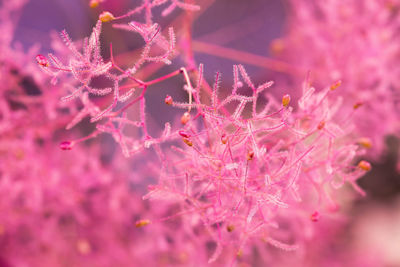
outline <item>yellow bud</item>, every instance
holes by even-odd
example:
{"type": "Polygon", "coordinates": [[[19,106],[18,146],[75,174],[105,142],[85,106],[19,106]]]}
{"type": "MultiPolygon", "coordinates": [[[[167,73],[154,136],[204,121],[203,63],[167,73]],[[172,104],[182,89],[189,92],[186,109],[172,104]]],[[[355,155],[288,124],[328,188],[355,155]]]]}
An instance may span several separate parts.
{"type": "Polygon", "coordinates": [[[368,149],[372,147],[372,142],[369,138],[363,137],[364,138],[361,138],[358,140],[358,144],[363,147],[368,149]]]}
{"type": "Polygon", "coordinates": [[[339,80],[337,81],[330,86],[330,90],[334,90],[338,88],[341,84],[342,83],[341,80],[339,80]]]}
{"type": "Polygon", "coordinates": [[[228,232],[231,232],[235,230],[235,229],[234,225],[228,225],[226,228],[228,232]]]}
{"type": "Polygon", "coordinates": [[[103,22],[108,22],[114,20],[115,18],[112,13],[108,12],[109,11],[105,11],[99,15],[99,19],[103,22]]]}
{"type": "Polygon", "coordinates": [[[189,147],[193,146],[193,144],[189,139],[185,138],[183,138],[183,142],[189,146],[191,146],[189,147]]]}
{"type": "Polygon", "coordinates": [[[135,226],[138,228],[145,226],[151,223],[151,221],[146,219],[142,220],[140,220],[136,222],[135,226]]]}
{"type": "Polygon", "coordinates": [[[291,100],[290,95],[287,94],[283,96],[282,99],[282,104],[285,108],[286,107],[289,105],[290,101],[291,100]]]}
{"type": "Polygon", "coordinates": [[[371,169],[371,164],[368,162],[363,160],[359,162],[358,165],[359,168],[365,171],[370,171],[371,169]]]}
{"type": "Polygon", "coordinates": [[[90,4],[89,4],[91,8],[95,8],[99,6],[99,1],[97,0],[91,0],[90,4]]]}
{"type": "Polygon", "coordinates": [[[363,105],[363,103],[362,102],[358,102],[354,104],[353,107],[355,109],[357,109],[363,105]]]}

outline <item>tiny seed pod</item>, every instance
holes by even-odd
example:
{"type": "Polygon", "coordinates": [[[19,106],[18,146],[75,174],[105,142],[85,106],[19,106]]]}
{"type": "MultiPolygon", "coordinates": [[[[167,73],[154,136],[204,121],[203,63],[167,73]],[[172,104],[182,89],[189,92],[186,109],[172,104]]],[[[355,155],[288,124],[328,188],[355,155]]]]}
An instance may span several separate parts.
{"type": "Polygon", "coordinates": [[[231,224],[229,225],[227,225],[226,230],[229,232],[233,232],[235,230],[235,226],[231,224]]]}
{"type": "Polygon", "coordinates": [[[253,151],[249,151],[246,156],[247,160],[249,161],[253,159],[254,157],[254,152],[253,151]]]}
{"type": "Polygon", "coordinates": [[[44,67],[48,67],[49,65],[49,63],[46,57],[42,55],[40,55],[40,54],[36,56],[36,60],[38,64],[44,67]]]}
{"type": "Polygon", "coordinates": [[[222,144],[226,144],[228,142],[228,138],[227,138],[226,134],[222,134],[221,138],[221,142],[222,144]]]}
{"type": "Polygon", "coordinates": [[[173,103],[173,98],[170,96],[168,95],[166,96],[164,102],[165,100],[165,104],[170,105],[174,104],[173,103]]]}
{"type": "Polygon", "coordinates": [[[322,130],[325,126],[325,121],[322,121],[318,124],[317,128],[318,130],[322,130]]]}
{"type": "Polygon", "coordinates": [[[310,217],[311,221],[315,222],[319,221],[320,216],[319,212],[315,211],[316,212],[312,213],[310,217]]]}
{"type": "Polygon", "coordinates": [[[74,144],[73,142],[69,141],[63,141],[65,142],[61,142],[60,145],[60,149],[65,150],[71,150],[74,144]]]}
{"type": "Polygon", "coordinates": [[[185,138],[189,138],[190,137],[190,133],[189,135],[186,131],[183,130],[181,130],[177,133],[179,133],[179,135],[185,138]]]}

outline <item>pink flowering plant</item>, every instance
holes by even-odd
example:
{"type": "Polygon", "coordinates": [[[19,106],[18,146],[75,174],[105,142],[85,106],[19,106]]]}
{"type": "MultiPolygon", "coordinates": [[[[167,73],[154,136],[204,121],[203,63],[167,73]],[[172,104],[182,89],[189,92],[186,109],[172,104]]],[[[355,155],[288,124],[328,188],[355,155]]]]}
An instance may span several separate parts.
{"type": "MultiPolygon", "coordinates": [[[[257,266],[274,265],[323,266],[335,263],[334,256],[322,258],[320,250],[327,250],[346,221],[346,211],[354,200],[367,195],[357,181],[373,167],[365,158],[383,154],[383,140],[388,133],[395,134],[398,129],[398,92],[391,88],[396,86],[396,72],[384,75],[397,61],[393,58],[400,45],[390,41],[397,23],[380,4],[365,5],[367,15],[379,8],[381,25],[369,29],[364,21],[354,26],[362,29],[356,39],[331,48],[329,40],[336,37],[334,31],[318,34],[324,26],[314,21],[319,19],[314,8],[321,8],[332,29],[346,29],[353,23],[346,14],[354,12],[355,4],[342,11],[348,20],[339,21],[338,14],[327,9],[341,10],[336,1],[328,1],[327,6],[309,5],[303,1],[290,2],[297,15],[292,17],[292,23],[304,23],[303,32],[297,32],[294,25],[284,39],[273,42],[272,50],[280,59],[293,63],[300,72],[286,79],[296,81],[289,90],[267,78],[265,82],[254,82],[242,64],[233,64],[233,81],[230,87],[222,81],[220,72],[215,72],[215,81],[207,81],[205,69],[215,71],[212,65],[197,62],[193,48],[192,24],[196,13],[202,12],[202,5],[208,5],[213,1],[143,0],[132,9],[118,16],[108,11],[101,11],[88,37],[74,41],[64,29],[58,37],[52,36],[53,52],[44,55],[36,45],[27,52],[12,43],[16,23],[14,18],[26,2],[2,3],[0,24],[9,38],[0,39],[1,53],[0,146],[0,205],[3,211],[0,217],[0,266],[257,266]],[[113,31],[123,31],[140,40],[142,47],[126,60],[120,52],[104,40],[104,28],[111,25],[113,31]],[[161,97],[158,104],[167,107],[162,128],[154,127],[155,114],[147,104],[155,90],[161,97]],[[383,71],[363,79],[354,71],[358,67],[344,57],[350,46],[358,58],[368,55],[369,61],[357,69],[362,73],[378,69],[383,71]],[[362,49],[363,38],[368,35],[377,47],[390,47],[388,52],[377,59],[369,54],[376,50],[362,49]],[[313,71],[307,63],[327,49],[336,50],[313,71]],[[314,53],[302,54],[298,38],[314,40],[314,53]],[[383,117],[394,124],[371,132],[367,126],[383,117]],[[164,27],[161,21],[166,16],[177,17],[178,22],[164,27]],[[382,38],[375,38],[385,21],[390,25],[382,38]],[[343,53],[339,61],[334,53],[343,53]],[[113,151],[116,143],[120,149],[113,151]],[[377,107],[384,102],[385,108],[377,107]]],[[[111,1],[91,0],[87,4],[96,10],[111,1]]],[[[363,266],[355,254],[353,263],[363,266]]]]}

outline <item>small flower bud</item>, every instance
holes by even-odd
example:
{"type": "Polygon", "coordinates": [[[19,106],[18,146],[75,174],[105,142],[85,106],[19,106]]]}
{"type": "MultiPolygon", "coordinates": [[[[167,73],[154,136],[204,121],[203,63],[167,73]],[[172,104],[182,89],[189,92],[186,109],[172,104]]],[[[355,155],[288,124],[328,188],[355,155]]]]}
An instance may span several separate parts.
{"type": "Polygon", "coordinates": [[[91,0],[89,6],[92,8],[97,8],[99,5],[99,0],[91,0]]]}
{"type": "Polygon", "coordinates": [[[113,14],[107,11],[102,12],[99,16],[99,20],[101,20],[103,22],[108,22],[114,20],[115,18],[113,14]]]}
{"type": "Polygon", "coordinates": [[[235,230],[235,226],[231,224],[229,225],[227,225],[226,230],[229,232],[233,232],[235,230]]]}
{"type": "Polygon", "coordinates": [[[177,133],[179,133],[179,135],[185,138],[189,138],[190,136],[191,135],[186,132],[182,130],[181,130],[177,133]]]}
{"type": "Polygon", "coordinates": [[[342,83],[341,80],[338,80],[330,86],[330,90],[332,90],[332,91],[338,88],[341,84],[342,83]]]}
{"type": "Polygon", "coordinates": [[[359,162],[358,165],[359,168],[365,171],[370,171],[371,169],[371,164],[368,162],[363,160],[359,162]]]}
{"type": "Polygon", "coordinates": [[[291,99],[290,97],[291,96],[287,94],[283,96],[282,99],[282,104],[284,107],[288,107],[289,104],[291,99]]]}
{"type": "Polygon", "coordinates": [[[135,223],[135,226],[138,228],[145,226],[151,223],[151,221],[146,219],[142,219],[144,220],[140,220],[135,223]]]}
{"type": "Polygon", "coordinates": [[[42,55],[40,55],[40,54],[36,56],[36,60],[38,64],[44,67],[48,67],[49,65],[49,63],[46,57],[42,55]]]}
{"type": "Polygon", "coordinates": [[[193,145],[193,144],[189,139],[185,138],[183,138],[183,142],[189,146],[192,147],[193,145]]]}
{"type": "Polygon", "coordinates": [[[363,105],[363,103],[362,102],[358,102],[354,104],[353,107],[355,109],[357,109],[363,105]]]}
{"type": "Polygon", "coordinates": [[[181,122],[184,126],[190,119],[190,114],[189,112],[185,112],[182,116],[181,118],[181,122]]]}
{"type": "Polygon", "coordinates": [[[361,137],[358,141],[358,144],[363,147],[368,149],[372,147],[372,143],[370,139],[365,137],[362,138],[361,137]]]}
{"type": "Polygon", "coordinates": [[[319,212],[315,211],[310,217],[311,221],[315,222],[319,221],[320,216],[319,212]]]}
{"type": "Polygon", "coordinates": [[[60,145],[60,149],[65,150],[71,150],[74,144],[73,142],[69,141],[63,141],[65,142],[61,142],[60,145]]]}
{"type": "Polygon", "coordinates": [[[228,142],[228,138],[227,138],[226,134],[224,134],[221,136],[221,140],[222,144],[226,144],[228,142]]]}
{"type": "Polygon", "coordinates": [[[253,151],[249,151],[246,156],[247,160],[249,161],[253,159],[254,157],[254,152],[253,151]]]}
{"type": "Polygon", "coordinates": [[[325,121],[322,121],[318,124],[317,128],[318,130],[322,130],[325,126],[325,121]]]}
{"type": "Polygon", "coordinates": [[[170,96],[168,95],[166,96],[164,102],[165,100],[165,104],[170,105],[174,104],[173,103],[173,98],[170,96]]]}

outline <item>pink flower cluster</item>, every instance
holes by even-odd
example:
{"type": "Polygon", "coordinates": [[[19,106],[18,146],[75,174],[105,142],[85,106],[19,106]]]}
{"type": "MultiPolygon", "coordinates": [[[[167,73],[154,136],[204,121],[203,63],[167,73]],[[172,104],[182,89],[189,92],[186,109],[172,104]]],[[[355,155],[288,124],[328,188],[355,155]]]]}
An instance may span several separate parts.
{"type": "MultiPolygon", "coordinates": [[[[194,103],[172,103],[173,106],[196,111],[194,115],[176,135],[180,138],[185,145],[175,145],[165,149],[156,149],[162,165],[158,185],[152,186],[146,197],[180,204],[182,217],[188,214],[186,223],[194,228],[205,227],[216,244],[215,252],[208,261],[214,262],[224,249],[230,250],[230,255],[250,254],[251,247],[245,246],[249,243],[255,245],[263,241],[284,250],[295,250],[308,238],[301,232],[284,230],[279,227],[284,221],[288,228],[309,227],[322,216],[338,209],[335,191],[346,183],[352,185],[356,191],[363,192],[356,184],[356,180],[372,167],[366,162],[361,160],[357,166],[353,165],[354,158],[365,153],[365,146],[355,142],[351,132],[353,126],[350,117],[338,117],[337,113],[342,103],[341,97],[335,97],[337,83],[318,92],[306,82],[296,110],[291,107],[289,95],[285,95],[280,103],[266,94],[267,100],[263,107],[259,108],[259,96],[273,84],[268,82],[256,87],[247,74],[243,66],[234,66],[234,80],[232,93],[220,100],[218,93],[218,73],[208,105],[203,103],[199,94],[202,82],[202,64],[199,70],[200,75],[196,88],[189,89],[194,99],[194,103]],[[250,88],[253,94],[249,96],[238,93],[246,87],[250,88]],[[231,112],[227,106],[230,102],[235,103],[231,112]]],[[[235,257],[231,257],[230,261],[235,261],[235,257]]]]}
{"type": "Polygon", "coordinates": [[[303,0],[299,1],[290,1],[290,13],[287,37],[275,42],[275,51],[281,53],[279,57],[304,70],[311,70],[314,74],[314,82],[322,84],[331,79],[341,79],[343,83],[341,94],[347,104],[362,106],[353,119],[356,127],[357,134],[370,138],[373,144],[374,154],[381,154],[384,149],[384,137],[388,135],[399,135],[400,129],[400,90],[400,73],[399,60],[400,50],[398,29],[400,25],[399,6],[399,1],[386,0],[370,1],[359,1],[355,0],[343,1],[328,0],[323,2],[303,0]]]}

